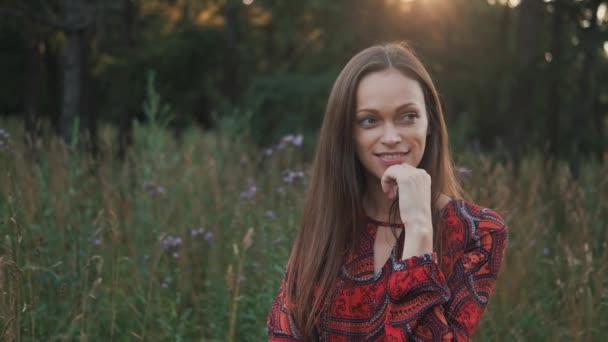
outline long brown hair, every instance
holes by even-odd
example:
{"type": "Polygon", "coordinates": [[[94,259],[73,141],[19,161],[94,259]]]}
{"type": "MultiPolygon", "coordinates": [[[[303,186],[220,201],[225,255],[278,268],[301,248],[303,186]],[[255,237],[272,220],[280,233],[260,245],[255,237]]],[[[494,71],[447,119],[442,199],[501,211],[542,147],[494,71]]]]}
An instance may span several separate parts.
{"type": "Polygon", "coordinates": [[[301,225],[287,265],[285,285],[285,299],[303,341],[315,340],[321,311],[330,298],[344,259],[358,248],[361,219],[365,215],[362,200],[366,184],[364,168],[356,156],[353,128],[355,123],[356,95],[359,82],[367,74],[393,68],[418,81],[424,93],[430,131],[420,166],[428,172],[432,181],[431,191],[435,248],[440,253],[441,229],[437,224],[439,209],[435,205],[441,193],[456,198],[462,198],[462,191],[456,179],[448,145],[448,138],[439,97],[428,73],[411,48],[405,43],[392,43],[365,49],[353,57],[342,70],[334,84],[329,97],[314,161],[311,181],[306,197],[301,225]]]}

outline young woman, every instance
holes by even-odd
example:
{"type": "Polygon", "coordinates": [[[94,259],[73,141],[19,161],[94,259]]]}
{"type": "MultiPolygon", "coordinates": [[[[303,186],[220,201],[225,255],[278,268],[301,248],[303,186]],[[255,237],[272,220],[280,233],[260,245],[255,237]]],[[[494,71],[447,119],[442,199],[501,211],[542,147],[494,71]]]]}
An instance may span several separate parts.
{"type": "Polygon", "coordinates": [[[310,185],[305,204],[301,226],[287,265],[285,276],[269,314],[267,323],[270,341],[468,341],[474,332],[496,283],[507,242],[508,228],[498,213],[465,200],[456,179],[448,145],[448,138],[438,94],[427,71],[409,47],[403,43],[370,47],[354,56],[341,72],[332,89],[323,122],[310,185]]]}

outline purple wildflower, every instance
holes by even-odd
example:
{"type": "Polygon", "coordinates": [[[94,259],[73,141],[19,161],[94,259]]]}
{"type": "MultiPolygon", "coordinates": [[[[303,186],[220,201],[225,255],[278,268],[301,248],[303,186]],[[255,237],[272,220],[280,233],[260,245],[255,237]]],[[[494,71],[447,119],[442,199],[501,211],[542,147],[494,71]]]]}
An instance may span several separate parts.
{"type": "Polygon", "coordinates": [[[95,239],[93,242],[94,245],[98,247],[102,245],[103,241],[102,240],[98,238],[99,239],[95,239]]]}
{"type": "Polygon", "coordinates": [[[469,169],[461,167],[456,167],[455,170],[457,174],[466,177],[468,177],[472,175],[472,169],[469,169]]]}
{"type": "Polygon", "coordinates": [[[198,228],[191,231],[191,237],[195,237],[201,235],[205,233],[205,229],[201,227],[198,228]]]}
{"type": "Polygon", "coordinates": [[[245,198],[249,199],[253,197],[257,192],[257,187],[254,180],[250,178],[248,182],[248,189],[240,194],[241,198],[245,198]]]}
{"type": "Polygon", "coordinates": [[[302,134],[288,134],[282,138],[277,147],[277,149],[282,150],[286,148],[288,144],[289,145],[298,146],[296,147],[302,146],[304,138],[302,134]]]}
{"type": "Polygon", "coordinates": [[[165,252],[166,253],[173,256],[175,258],[179,257],[179,255],[178,251],[183,242],[181,238],[168,235],[161,242],[162,247],[165,252]]]}
{"type": "Polygon", "coordinates": [[[201,227],[198,228],[191,231],[191,236],[193,237],[202,236],[203,239],[207,241],[211,241],[213,238],[213,233],[210,231],[208,231],[201,227]]]}
{"type": "Polygon", "coordinates": [[[302,146],[303,142],[303,135],[301,134],[295,135],[292,141],[292,144],[295,146],[302,146]]]}
{"type": "Polygon", "coordinates": [[[212,240],[214,236],[212,232],[209,231],[205,233],[204,238],[206,241],[210,241],[212,240]]]}
{"type": "Polygon", "coordinates": [[[144,191],[152,195],[161,194],[165,193],[165,188],[152,182],[144,182],[143,187],[144,191]]]}
{"type": "Polygon", "coordinates": [[[302,171],[295,171],[287,170],[284,177],[283,178],[284,182],[288,183],[289,184],[293,184],[293,183],[303,179],[304,177],[304,172],[302,171]]]}
{"type": "Polygon", "coordinates": [[[550,251],[550,249],[546,247],[544,248],[543,249],[543,255],[549,255],[550,251]]]}
{"type": "Polygon", "coordinates": [[[264,155],[265,157],[269,157],[272,156],[273,152],[274,152],[272,148],[266,148],[264,151],[264,155]]]}
{"type": "Polygon", "coordinates": [[[287,135],[282,138],[282,142],[287,143],[293,143],[293,141],[295,137],[293,134],[289,134],[287,135]]]}
{"type": "Polygon", "coordinates": [[[155,191],[156,187],[153,183],[147,182],[146,181],[143,185],[144,191],[148,192],[152,192],[155,191]]]}
{"type": "Polygon", "coordinates": [[[267,210],[265,213],[266,218],[267,218],[272,221],[276,220],[277,217],[275,212],[271,210],[267,210]]]}
{"type": "Polygon", "coordinates": [[[9,150],[9,142],[10,134],[6,131],[4,129],[0,128],[0,150],[6,149],[4,150],[9,150]]]}

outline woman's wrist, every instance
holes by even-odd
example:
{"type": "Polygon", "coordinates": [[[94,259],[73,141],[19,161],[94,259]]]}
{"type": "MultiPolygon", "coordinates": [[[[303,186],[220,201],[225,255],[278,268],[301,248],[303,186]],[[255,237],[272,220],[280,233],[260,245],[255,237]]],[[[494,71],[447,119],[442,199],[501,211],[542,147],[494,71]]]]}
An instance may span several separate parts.
{"type": "Polygon", "coordinates": [[[432,221],[430,213],[422,213],[416,212],[418,213],[400,213],[401,220],[403,224],[407,227],[413,227],[417,229],[423,229],[421,230],[430,229],[432,232],[432,221]]]}
{"type": "Polygon", "coordinates": [[[405,231],[405,237],[404,241],[402,259],[406,259],[413,256],[419,256],[424,254],[433,253],[433,239],[432,228],[429,230],[424,228],[410,227],[406,226],[405,231]]]}

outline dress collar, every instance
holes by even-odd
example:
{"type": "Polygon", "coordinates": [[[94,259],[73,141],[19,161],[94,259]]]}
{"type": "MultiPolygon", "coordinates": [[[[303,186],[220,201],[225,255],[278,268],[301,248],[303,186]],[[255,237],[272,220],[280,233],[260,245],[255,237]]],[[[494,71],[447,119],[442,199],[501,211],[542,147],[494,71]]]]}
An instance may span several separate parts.
{"type": "MultiPolygon", "coordinates": [[[[404,224],[400,223],[393,223],[380,221],[372,218],[366,215],[365,216],[366,223],[374,225],[376,228],[379,227],[400,228],[404,228],[404,224]]],[[[455,205],[455,202],[459,199],[453,198],[451,198],[442,209],[439,210],[440,216],[441,217],[443,217],[444,213],[448,210],[449,207],[455,205]]]]}

